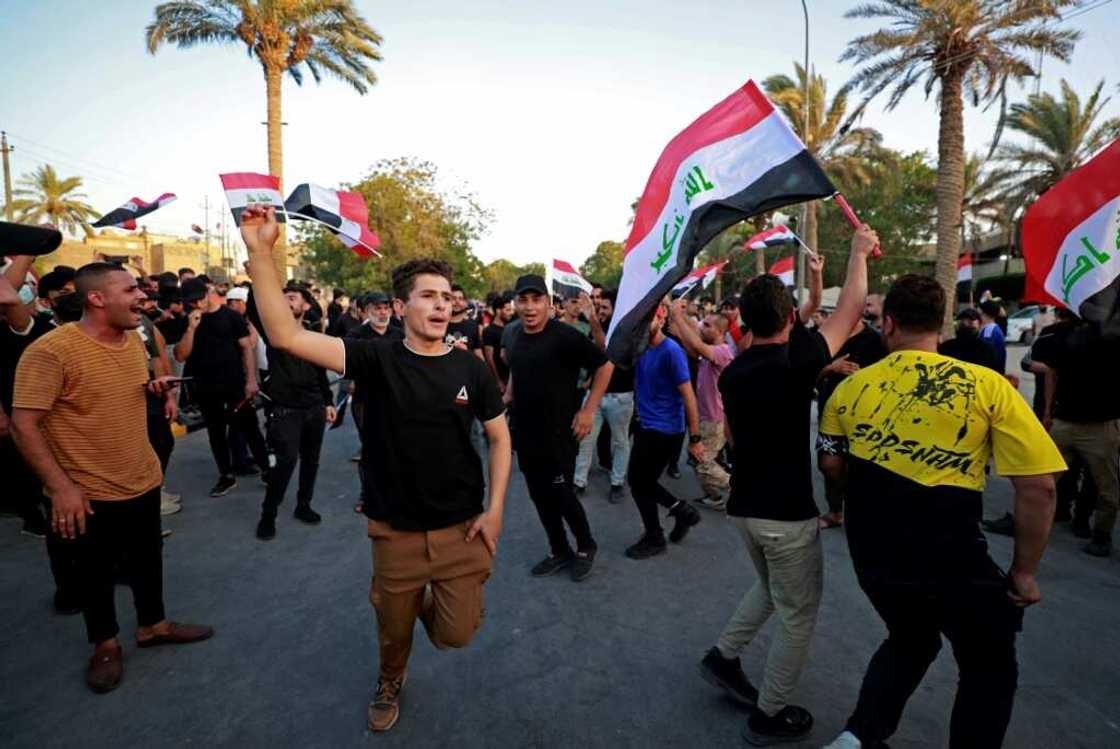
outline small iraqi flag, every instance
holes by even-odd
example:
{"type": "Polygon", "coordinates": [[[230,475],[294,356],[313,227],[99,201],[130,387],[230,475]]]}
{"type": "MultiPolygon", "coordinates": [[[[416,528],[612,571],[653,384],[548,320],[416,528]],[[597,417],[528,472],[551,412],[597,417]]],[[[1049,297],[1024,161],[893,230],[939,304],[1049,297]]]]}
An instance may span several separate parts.
{"type": "Polygon", "coordinates": [[[1099,322],[1110,316],[1117,296],[1116,280],[1120,274],[1120,138],[1045,192],[1026,212],[1022,226],[1022,243],[1027,275],[1026,298],[1043,303],[1063,305],[1085,318],[1099,322]]]}
{"type": "Polygon", "coordinates": [[[712,283],[729,261],[725,260],[721,262],[702,267],[691,272],[672,289],[672,296],[679,297],[691,292],[698,285],[705,290],[712,283]]]}
{"type": "Polygon", "coordinates": [[[777,276],[783,283],[787,287],[794,285],[794,256],[787,256],[776,261],[770,268],[768,272],[771,275],[777,276]]]}
{"type": "Polygon", "coordinates": [[[648,344],[648,323],[661,300],[692,268],[697,253],[726,227],[755,215],[795,203],[832,196],[836,190],[816,161],[755,83],[749,81],[670,140],[654,168],[640,200],[625,250],[622,278],[606,351],[613,362],[629,367],[648,344]]]}
{"type": "Polygon", "coordinates": [[[176,200],[176,195],[172,193],[164,193],[151,202],[146,202],[140,198],[134,197],[121,206],[104,215],[96,222],[91,225],[96,228],[111,227],[118,227],[129,230],[137,229],[136,219],[151,213],[160,208],[176,200]]]}
{"type": "Polygon", "coordinates": [[[973,259],[971,254],[966,254],[959,257],[957,265],[957,283],[962,284],[966,283],[971,284],[973,277],[973,259]]]}
{"type": "Polygon", "coordinates": [[[560,296],[565,299],[576,297],[581,293],[591,293],[592,286],[571,264],[563,260],[554,259],[552,264],[551,287],[553,294],[560,296]]]}
{"type": "Polygon", "coordinates": [[[279,188],[279,179],[275,176],[246,172],[241,173],[229,173],[219,175],[229,205],[234,218],[235,225],[240,226],[241,215],[250,203],[276,207],[276,220],[282,223],[286,220],[283,213],[284,203],[279,188]]]}
{"type": "Polygon", "coordinates": [[[798,239],[795,233],[782,224],[766,230],[751,237],[744,244],[744,250],[760,250],[766,248],[798,243],[798,239]]]}
{"type": "Polygon", "coordinates": [[[291,217],[314,221],[324,226],[357,254],[364,257],[381,254],[377,252],[381,240],[369,227],[368,211],[364,198],[360,193],[335,190],[304,182],[295,188],[284,204],[284,209],[291,217]]]}

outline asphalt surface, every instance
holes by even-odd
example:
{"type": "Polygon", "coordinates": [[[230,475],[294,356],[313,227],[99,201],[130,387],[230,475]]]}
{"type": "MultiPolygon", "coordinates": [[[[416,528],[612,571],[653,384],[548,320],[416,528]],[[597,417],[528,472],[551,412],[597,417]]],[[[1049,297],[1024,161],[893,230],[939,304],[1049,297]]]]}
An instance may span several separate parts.
{"type": "MultiPolygon", "coordinates": [[[[125,678],[119,690],[101,697],[88,692],[82,677],[89,652],[80,617],[58,617],[51,612],[52,585],[42,542],[21,536],[17,519],[0,519],[0,745],[7,747],[103,746],[466,747],[560,747],[739,746],[744,712],[699,678],[696,665],[755,576],[740,540],[722,517],[709,511],[683,544],[652,560],[633,562],[621,553],[641,532],[634,503],[608,504],[606,475],[595,471],[585,502],[600,548],[596,570],[586,582],[575,584],[565,576],[533,580],[527,570],[546,553],[546,542],[520,475],[515,470],[495,572],[487,587],[486,620],[472,645],[460,651],[435,651],[418,628],[399,724],[390,733],[374,736],[365,729],[365,711],[378,671],[375,627],[367,596],[371,565],[364,521],[351,511],[356,497],[355,436],[350,425],[327,436],[315,505],[325,518],[317,528],[293,521],[294,485],[280,514],[277,539],[262,543],[253,536],[263,486],[249,478],[223,499],[205,496],[215,476],[204,433],[178,440],[167,484],[184,495],[184,512],[163,520],[174,533],[163,549],[168,616],[216,626],[216,638],[193,646],[137,651],[131,638],[136,624],[128,588],[118,588],[117,601],[125,647],[125,678]]],[[[1045,601],[1028,612],[1020,641],[1020,687],[1006,747],[1116,747],[1120,742],[1120,561],[1087,557],[1064,524],[1056,527],[1039,576],[1045,601]]],[[[815,733],[800,746],[821,746],[838,734],[855,701],[864,668],[886,632],[856,584],[842,530],[825,531],[826,579],[816,636],[796,699],[816,715],[815,733]]],[[[950,648],[945,647],[910,702],[891,747],[944,746],[957,678],[950,648]]],[[[986,515],[997,516],[1011,507],[1010,483],[994,477],[986,496],[986,515]]],[[[758,683],[774,623],[744,653],[745,670],[758,683]]],[[[688,468],[682,481],[665,483],[687,498],[701,493],[688,468]]],[[[1010,561],[1011,539],[991,537],[992,554],[1003,565],[1010,561]]]]}

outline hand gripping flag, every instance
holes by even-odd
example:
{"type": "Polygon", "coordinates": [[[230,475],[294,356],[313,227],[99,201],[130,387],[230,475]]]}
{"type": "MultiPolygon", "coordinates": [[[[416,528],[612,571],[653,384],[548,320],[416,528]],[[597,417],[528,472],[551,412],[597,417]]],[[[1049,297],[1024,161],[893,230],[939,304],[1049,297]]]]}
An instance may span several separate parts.
{"type": "Polygon", "coordinates": [[[271,205],[275,208],[277,221],[284,222],[286,218],[283,214],[284,204],[279,188],[279,179],[273,176],[247,172],[243,173],[229,173],[219,175],[236,225],[240,225],[241,216],[247,206],[251,204],[271,205]]]}
{"type": "Polygon", "coordinates": [[[148,214],[176,200],[176,195],[172,193],[164,193],[150,203],[136,197],[131,198],[128,202],[104,215],[96,222],[91,225],[96,228],[109,227],[114,226],[130,230],[137,229],[136,219],[148,214]]]}
{"type": "Polygon", "coordinates": [[[334,234],[347,246],[360,256],[381,255],[376,251],[380,246],[380,239],[368,226],[368,210],[361,193],[335,190],[304,182],[295,188],[284,204],[284,208],[290,217],[314,221],[322,225],[334,234]]]}
{"type": "Polygon", "coordinates": [[[705,290],[712,283],[729,261],[724,261],[709,265],[695,270],[686,275],[671,291],[671,295],[675,298],[688,294],[698,285],[705,290]]]}
{"type": "Polygon", "coordinates": [[[558,295],[565,299],[577,296],[581,293],[591,293],[592,286],[570,263],[559,259],[554,259],[552,264],[551,287],[553,294],[558,295]]]}
{"type": "Polygon", "coordinates": [[[1046,192],[1026,211],[1022,226],[1022,242],[1027,274],[1026,296],[1034,301],[1062,304],[1085,318],[1100,322],[1111,315],[1117,295],[1117,279],[1120,274],[1120,138],[1046,192]]]}
{"type": "Polygon", "coordinates": [[[628,367],[648,344],[648,322],[661,299],[691,270],[697,253],[724,228],[749,217],[795,203],[826,197],[837,192],[821,168],[754,82],[750,81],[706,113],[671,140],[652,171],[638,206],[630,236],[626,241],[621,284],[609,335],[607,353],[614,362],[628,367]]]}
{"type": "Polygon", "coordinates": [[[787,286],[794,286],[794,256],[787,256],[776,261],[770,268],[768,274],[776,276],[787,286]]]}
{"type": "Polygon", "coordinates": [[[766,230],[751,237],[744,244],[744,250],[760,250],[766,248],[798,243],[798,236],[787,227],[783,225],[779,225],[766,230]]]}

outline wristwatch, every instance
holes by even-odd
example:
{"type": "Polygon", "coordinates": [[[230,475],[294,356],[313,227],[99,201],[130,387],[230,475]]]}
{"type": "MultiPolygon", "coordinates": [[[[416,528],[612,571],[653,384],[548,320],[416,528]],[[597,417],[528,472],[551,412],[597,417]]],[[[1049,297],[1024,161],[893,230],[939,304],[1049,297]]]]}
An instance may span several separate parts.
{"type": "Polygon", "coordinates": [[[702,442],[702,436],[699,434],[691,434],[689,437],[689,444],[697,444],[702,442]]]}

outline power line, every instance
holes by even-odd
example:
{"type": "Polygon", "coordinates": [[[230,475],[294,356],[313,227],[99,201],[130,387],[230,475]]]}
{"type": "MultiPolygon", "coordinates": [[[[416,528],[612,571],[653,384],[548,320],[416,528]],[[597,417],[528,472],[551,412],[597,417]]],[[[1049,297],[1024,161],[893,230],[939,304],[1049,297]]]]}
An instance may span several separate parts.
{"type": "Polygon", "coordinates": [[[24,136],[14,133],[8,133],[13,137],[20,141],[43,150],[57,153],[64,157],[69,159],[72,163],[83,165],[83,168],[93,167],[95,170],[103,172],[114,173],[122,177],[139,180],[144,178],[112,167],[99,164],[99,163],[52,146],[38,142],[24,136]]]}

